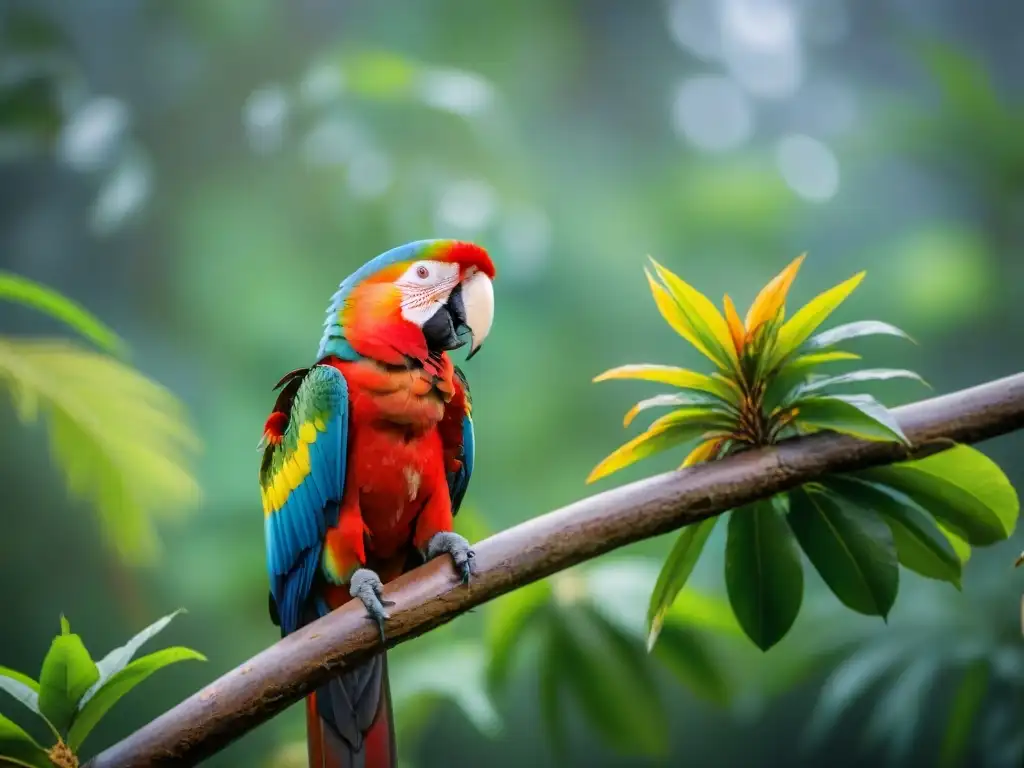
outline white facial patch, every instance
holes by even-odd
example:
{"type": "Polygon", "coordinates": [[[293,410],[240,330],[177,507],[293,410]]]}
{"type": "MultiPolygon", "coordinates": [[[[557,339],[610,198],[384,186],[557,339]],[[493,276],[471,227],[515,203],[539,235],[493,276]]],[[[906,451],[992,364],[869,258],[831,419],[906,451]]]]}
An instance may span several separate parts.
{"type": "Polygon", "coordinates": [[[456,264],[425,260],[413,263],[395,283],[402,295],[402,314],[403,318],[422,327],[446,302],[459,280],[459,266],[456,264]]]}

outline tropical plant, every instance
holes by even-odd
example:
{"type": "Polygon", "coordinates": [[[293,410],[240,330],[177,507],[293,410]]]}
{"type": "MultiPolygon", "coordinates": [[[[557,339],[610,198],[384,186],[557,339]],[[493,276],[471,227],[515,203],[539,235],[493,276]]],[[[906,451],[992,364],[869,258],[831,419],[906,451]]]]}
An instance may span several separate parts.
{"type": "Polygon", "coordinates": [[[726,604],[713,597],[690,590],[666,616],[662,640],[652,662],[644,652],[643,603],[657,570],[648,559],[620,558],[576,569],[520,589],[496,601],[488,613],[486,640],[489,656],[487,671],[489,688],[497,694],[505,689],[516,664],[530,648],[537,653],[540,718],[556,751],[565,752],[566,712],[573,705],[607,747],[630,755],[663,756],[668,747],[669,727],[656,681],[666,672],[699,698],[717,705],[729,704],[735,685],[723,655],[722,640],[742,634],[726,604]]]}
{"type": "MultiPolygon", "coordinates": [[[[982,454],[965,445],[924,459],[827,478],[729,512],[724,576],[730,603],[743,631],[765,651],[785,636],[799,612],[803,596],[802,550],[838,599],[849,608],[865,615],[887,616],[899,589],[898,563],[927,577],[959,585],[961,569],[973,546],[989,545],[1010,536],[1020,510],[1017,495],[1000,469],[982,454]]],[[[786,319],[786,297],[804,258],[797,258],[759,293],[742,321],[727,294],[723,314],[704,295],[652,259],[659,281],[646,271],[656,304],[667,323],[718,367],[711,375],[665,365],[626,365],[603,373],[594,380],[637,379],[672,385],[677,391],[643,400],[626,413],[626,426],[641,412],[658,407],[675,408],[601,462],[588,477],[590,483],[651,455],[686,443],[695,444],[682,462],[683,468],[812,432],[832,431],[870,440],[908,442],[891,411],[867,394],[834,394],[832,390],[866,382],[919,377],[909,370],[862,369],[836,375],[815,375],[817,367],[861,358],[836,346],[869,335],[907,336],[902,330],[881,321],[852,322],[818,333],[819,327],[863,279],[863,272],[822,293],[786,319]]],[[[682,530],[657,580],[648,609],[648,646],[653,648],[662,629],[666,613],[684,587],[719,517],[712,517],[682,530]]]]}
{"type": "Polygon", "coordinates": [[[99,515],[104,533],[118,555],[130,564],[151,561],[159,551],[153,516],[179,514],[198,501],[198,485],[187,468],[186,455],[199,448],[198,440],[186,422],[183,405],[168,391],[119,359],[126,347],[114,332],[80,306],[51,289],[15,275],[0,272],[0,298],[39,310],[74,329],[105,352],[97,352],[61,339],[17,339],[0,336],[0,378],[7,387],[19,418],[28,424],[44,414],[53,460],[63,470],[70,492],[91,502],[99,515]]]}
{"type": "Polygon", "coordinates": [[[1021,766],[1024,755],[1024,734],[1018,726],[1024,714],[1024,652],[1020,640],[1020,614],[1007,608],[1019,603],[1018,589],[997,573],[990,587],[954,595],[921,589],[915,596],[913,608],[884,633],[866,638],[829,676],[822,687],[819,702],[808,725],[806,747],[817,748],[834,728],[851,726],[857,704],[870,698],[872,702],[863,731],[870,745],[882,747],[893,764],[905,764],[912,753],[917,762],[951,768],[957,765],[1021,766]],[[927,738],[926,725],[937,720],[944,721],[941,739],[927,738]]]}
{"type": "Polygon", "coordinates": [[[98,662],[94,662],[79,635],[72,633],[67,619],[61,615],[61,632],[54,639],[44,659],[38,680],[6,667],[0,667],[0,688],[37,715],[46,725],[55,741],[48,749],[40,745],[29,733],[7,717],[0,715],[0,761],[30,768],[76,768],[79,763],[79,750],[90,733],[114,705],[133,689],[155,672],[174,663],[187,660],[205,660],[204,655],[185,647],[170,647],[133,660],[134,656],[143,644],[165,628],[181,610],[162,618],[137,634],[125,645],[112,650],[98,662]]]}

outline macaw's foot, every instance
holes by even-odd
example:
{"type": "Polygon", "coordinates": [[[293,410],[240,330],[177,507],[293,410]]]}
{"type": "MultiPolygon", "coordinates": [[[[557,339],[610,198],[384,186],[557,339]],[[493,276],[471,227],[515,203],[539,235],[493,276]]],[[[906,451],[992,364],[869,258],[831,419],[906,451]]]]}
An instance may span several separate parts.
{"type": "Polygon", "coordinates": [[[382,591],[383,585],[379,577],[374,571],[364,568],[360,568],[353,573],[349,582],[351,596],[360,600],[366,608],[370,619],[374,620],[378,624],[382,644],[385,640],[384,627],[385,620],[390,617],[384,606],[393,606],[395,602],[382,599],[382,591]]]}
{"type": "Polygon", "coordinates": [[[460,535],[453,532],[438,532],[430,540],[427,547],[426,559],[431,560],[442,554],[446,553],[450,555],[456,569],[461,575],[463,584],[467,584],[474,569],[474,560],[475,554],[466,539],[460,535]]]}

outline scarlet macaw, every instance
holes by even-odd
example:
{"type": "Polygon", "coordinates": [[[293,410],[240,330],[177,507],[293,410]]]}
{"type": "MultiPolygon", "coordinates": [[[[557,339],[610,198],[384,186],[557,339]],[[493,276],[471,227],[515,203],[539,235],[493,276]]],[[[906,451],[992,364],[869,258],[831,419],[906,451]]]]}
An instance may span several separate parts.
{"type": "MultiPolygon", "coordinates": [[[[469,360],[480,348],[492,325],[494,266],[487,252],[476,244],[452,240],[426,240],[409,243],[377,256],[344,280],[332,298],[315,365],[289,373],[276,385],[281,391],[264,428],[259,479],[263,500],[271,617],[285,636],[353,598],[359,598],[384,635],[387,602],[381,600],[382,584],[428,559],[447,553],[465,582],[472,572],[473,553],[466,539],[451,530],[473,470],[474,436],[468,383],[446,353],[466,343],[459,335],[470,334],[469,360]]],[[[365,664],[342,674],[306,698],[310,765],[319,768],[391,768],[396,761],[384,652],[365,664]]]]}

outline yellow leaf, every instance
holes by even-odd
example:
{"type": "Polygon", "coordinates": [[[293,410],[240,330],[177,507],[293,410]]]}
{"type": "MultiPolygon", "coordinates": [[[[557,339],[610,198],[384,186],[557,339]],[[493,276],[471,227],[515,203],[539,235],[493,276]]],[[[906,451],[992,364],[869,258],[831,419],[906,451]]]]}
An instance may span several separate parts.
{"type": "Polygon", "coordinates": [[[647,431],[623,445],[602,461],[591,473],[586,482],[591,483],[652,455],[694,438],[716,427],[722,415],[712,410],[686,408],[672,412],[653,422],[647,431]]]}
{"type": "Polygon", "coordinates": [[[743,351],[745,336],[745,331],[743,323],[739,317],[734,304],[728,294],[725,294],[723,301],[725,316],[737,355],[742,355],[743,351]]]}
{"type": "Polygon", "coordinates": [[[789,290],[804,259],[807,254],[801,254],[763,288],[754,301],[748,311],[745,324],[748,334],[753,334],[760,325],[776,315],[783,306],[789,290]]]}
{"type": "Polygon", "coordinates": [[[657,306],[662,316],[673,330],[685,339],[706,356],[714,360],[714,358],[704,344],[699,340],[682,309],[665,288],[656,282],[651,274],[645,269],[646,275],[657,306]]]}
{"type": "Polygon", "coordinates": [[[712,378],[707,375],[672,366],[649,364],[632,364],[611,369],[599,375],[592,380],[596,383],[611,380],[642,380],[655,382],[683,388],[692,388],[705,390],[709,386],[713,386],[712,378]]]}
{"type": "Polygon", "coordinates": [[[722,444],[722,438],[713,438],[703,442],[697,446],[687,455],[680,468],[688,467],[703,462],[710,460],[716,456],[722,444]]]}
{"type": "Polygon", "coordinates": [[[862,271],[840,284],[820,294],[794,314],[791,319],[784,324],[779,332],[777,345],[774,352],[769,370],[796,350],[849,295],[861,281],[866,273],[862,271]]]}
{"type": "Polygon", "coordinates": [[[787,372],[795,372],[811,368],[825,363],[858,360],[862,358],[860,355],[853,353],[838,351],[832,352],[821,352],[802,355],[787,363],[784,369],[787,372]]]}
{"type": "Polygon", "coordinates": [[[586,480],[587,484],[592,483],[652,455],[687,439],[687,433],[683,430],[655,429],[652,425],[650,429],[623,445],[607,457],[594,469],[586,480]]]}
{"type": "Polygon", "coordinates": [[[707,350],[705,354],[722,368],[738,367],[738,360],[728,325],[725,319],[714,304],[705,296],[655,260],[649,257],[659,276],[682,311],[693,334],[699,338],[707,350]]]}

